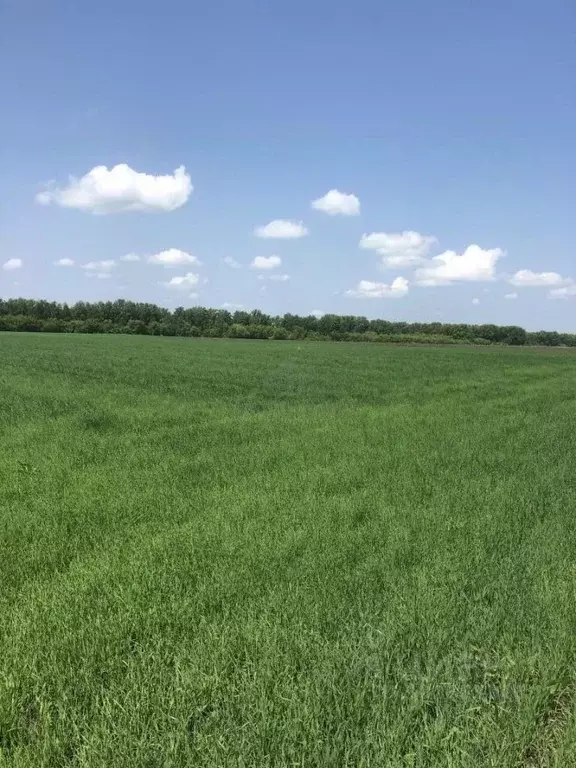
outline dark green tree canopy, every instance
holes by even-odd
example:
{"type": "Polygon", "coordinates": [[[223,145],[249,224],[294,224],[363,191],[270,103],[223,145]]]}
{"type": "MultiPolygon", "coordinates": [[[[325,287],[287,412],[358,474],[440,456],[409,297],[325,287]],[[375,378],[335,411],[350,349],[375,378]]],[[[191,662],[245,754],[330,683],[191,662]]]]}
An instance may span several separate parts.
{"type": "Polygon", "coordinates": [[[89,303],[81,302],[71,305],[32,299],[17,298],[0,300],[0,330],[63,333],[111,333],[199,337],[216,337],[270,339],[301,339],[395,343],[452,344],[456,343],[559,346],[576,346],[576,335],[549,331],[528,332],[518,326],[478,325],[433,323],[408,323],[380,319],[370,320],[362,316],[326,314],[320,317],[289,314],[281,316],[270,316],[259,310],[230,312],[226,310],[201,307],[178,307],[172,312],[157,305],[120,299],[115,301],[89,303]]]}

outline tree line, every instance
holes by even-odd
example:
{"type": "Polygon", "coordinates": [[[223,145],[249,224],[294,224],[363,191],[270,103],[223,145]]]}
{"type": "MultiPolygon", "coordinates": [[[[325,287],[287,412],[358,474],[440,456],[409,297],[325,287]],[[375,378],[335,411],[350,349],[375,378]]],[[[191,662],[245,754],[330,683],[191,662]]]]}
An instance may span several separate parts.
{"type": "Polygon", "coordinates": [[[370,320],[362,316],[326,314],[319,317],[294,315],[272,316],[258,310],[246,311],[195,307],[189,308],[179,307],[172,311],[153,304],[122,300],[90,303],[80,302],[70,304],[20,298],[0,300],[0,331],[46,332],[55,333],[109,333],[169,336],[227,338],[354,341],[394,343],[455,344],[461,343],[519,345],[576,346],[576,335],[551,331],[529,332],[518,326],[451,324],[437,322],[427,323],[411,323],[391,321],[382,319],[370,320]]]}

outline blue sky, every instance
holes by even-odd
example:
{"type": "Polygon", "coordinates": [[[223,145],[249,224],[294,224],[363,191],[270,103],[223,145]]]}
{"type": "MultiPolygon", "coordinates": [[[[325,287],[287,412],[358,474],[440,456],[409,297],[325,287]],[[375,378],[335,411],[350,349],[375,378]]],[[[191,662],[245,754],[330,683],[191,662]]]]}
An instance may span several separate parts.
{"type": "Polygon", "coordinates": [[[275,313],[320,311],[425,321],[508,323],[576,331],[576,255],[571,220],[575,202],[576,56],[573,39],[576,10],[571,0],[484,2],[324,2],[142,2],[102,0],[98,3],[9,0],[2,5],[0,63],[5,74],[1,130],[0,294],[4,297],[21,295],[66,301],[129,298],[174,306],[234,304],[275,313]],[[254,230],[278,220],[271,232],[301,237],[258,237],[254,230]],[[331,189],[340,192],[316,205],[331,189]],[[137,254],[139,261],[122,261],[127,254],[137,254]]]}

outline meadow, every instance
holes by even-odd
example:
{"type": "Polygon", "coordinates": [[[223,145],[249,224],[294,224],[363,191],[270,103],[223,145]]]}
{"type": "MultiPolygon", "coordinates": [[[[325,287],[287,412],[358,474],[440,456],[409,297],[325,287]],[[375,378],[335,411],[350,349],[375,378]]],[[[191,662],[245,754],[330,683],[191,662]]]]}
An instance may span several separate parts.
{"type": "Polygon", "coordinates": [[[575,514],[576,354],[569,350],[483,347],[418,348],[375,345],[5,333],[0,335],[0,760],[1,768],[365,767],[390,768],[568,768],[576,765],[576,533],[575,514]]]}

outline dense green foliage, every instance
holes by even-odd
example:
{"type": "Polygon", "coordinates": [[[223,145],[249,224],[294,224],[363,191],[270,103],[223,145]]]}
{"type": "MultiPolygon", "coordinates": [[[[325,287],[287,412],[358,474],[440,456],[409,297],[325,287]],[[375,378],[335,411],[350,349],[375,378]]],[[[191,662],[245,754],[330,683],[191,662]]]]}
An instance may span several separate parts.
{"type": "Polygon", "coordinates": [[[0,511],[0,762],[2,768],[366,767],[383,768],[501,768],[576,765],[576,538],[573,471],[576,359],[571,351],[499,348],[396,348],[361,345],[268,343],[68,335],[4,334],[0,337],[1,506],[0,511]]]}
{"type": "Polygon", "coordinates": [[[480,325],[433,323],[410,323],[381,320],[370,320],[361,316],[343,316],[328,314],[321,317],[292,315],[276,316],[267,315],[258,310],[230,312],[226,310],[195,307],[186,309],[181,306],[172,312],[156,305],[122,300],[92,303],[80,302],[71,306],[52,302],[23,299],[0,300],[0,331],[33,331],[81,333],[113,333],[145,335],[291,340],[309,339],[318,340],[451,344],[458,343],[561,346],[576,346],[576,334],[541,331],[530,333],[517,326],[480,325]]]}

